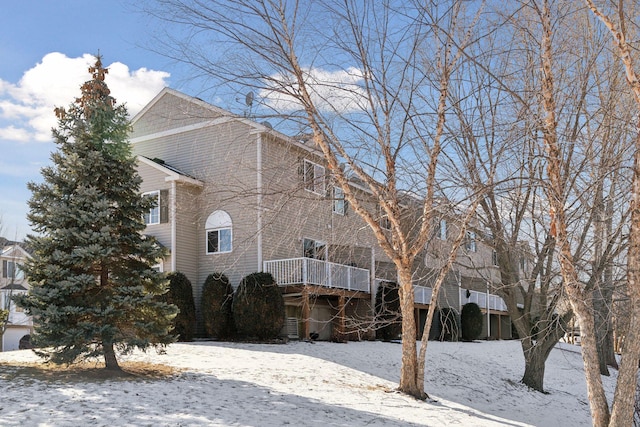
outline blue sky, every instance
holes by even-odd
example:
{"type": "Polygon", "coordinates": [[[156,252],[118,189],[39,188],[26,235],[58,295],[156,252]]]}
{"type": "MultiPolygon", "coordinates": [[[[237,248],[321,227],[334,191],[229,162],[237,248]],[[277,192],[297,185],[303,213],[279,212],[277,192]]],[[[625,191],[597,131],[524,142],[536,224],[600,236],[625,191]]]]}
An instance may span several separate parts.
{"type": "Polygon", "coordinates": [[[118,102],[125,102],[133,115],[165,86],[176,87],[171,83],[185,78],[166,59],[144,47],[149,45],[149,19],[131,8],[132,2],[88,0],[28,0],[24,1],[0,0],[2,11],[0,15],[0,212],[3,228],[0,233],[3,237],[22,239],[30,230],[26,217],[30,193],[26,187],[27,181],[40,181],[40,168],[49,163],[49,155],[56,146],[52,143],[50,129],[56,124],[53,112],[54,106],[68,106],[79,93],[79,85],[88,79],[87,64],[93,60],[92,55],[99,51],[110,70],[107,82],[118,102]]]}
{"type": "MultiPolygon", "coordinates": [[[[32,231],[26,218],[30,193],[26,183],[41,180],[40,169],[50,163],[50,154],[56,148],[52,141],[51,130],[56,124],[53,108],[57,106],[67,107],[80,93],[79,86],[90,78],[87,69],[99,51],[108,70],[107,83],[117,101],[126,104],[132,117],[164,87],[168,86],[190,95],[200,97],[220,107],[239,113],[244,112],[244,86],[234,87],[227,91],[211,80],[194,78],[190,70],[152,51],[148,46],[159,45],[154,40],[160,30],[158,22],[136,8],[136,2],[124,0],[0,0],[0,123],[0,236],[19,240],[32,231]]],[[[338,68],[332,55],[323,68],[312,48],[309,73],[318,84],[312,94],[321,110],[327,98],[333,106],[345,111],[355,108],[363,72],[348,63],[338,68]]],[[[281,111],[299,108],[291,99],[280,97],[262,89],[257,95],[264,104],[281,111]]],[[[211,54],[222,53],[224,49],[212,49],[211,54]]]]}

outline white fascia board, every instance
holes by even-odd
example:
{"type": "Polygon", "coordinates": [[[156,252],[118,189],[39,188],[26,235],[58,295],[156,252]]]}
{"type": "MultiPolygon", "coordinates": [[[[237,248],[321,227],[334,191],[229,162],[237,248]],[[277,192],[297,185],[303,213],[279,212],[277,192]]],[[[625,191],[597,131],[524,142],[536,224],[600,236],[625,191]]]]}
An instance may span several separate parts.
{"type": "Polygon", "coordinates": [[[164,131],[150,134],[130,139],[129,141],[132,145],[137,143],[150,140],[179,134],[208,127],[214,126],[236,120],[236,118],[232,117],[218,117],[220,118],[213,119],[190,125],[171,129],[164,131]]]}
{"type": "Polygon", "coordinates": [[[30,258],[30,254],[19,245],[10,245],[3,248],[0,252],[0,257],[10,259],[19,259],[30,258]],[[19,251],[19,254],[14,253],[19,251]]]}

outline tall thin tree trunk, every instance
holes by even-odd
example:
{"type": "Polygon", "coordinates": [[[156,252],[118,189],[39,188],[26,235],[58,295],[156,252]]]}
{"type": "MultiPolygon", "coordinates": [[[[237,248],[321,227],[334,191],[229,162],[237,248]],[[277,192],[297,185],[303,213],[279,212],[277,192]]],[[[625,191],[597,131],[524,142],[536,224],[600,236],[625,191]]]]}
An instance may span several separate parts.
{"type": "Polygon", "coordinates": [[[542,95],[545,114],[542,131],[544,144],[548,159],[547,173],[549,182],[545,190],[550,206],[550,234],[555,237],[559,248],[558,256],[564,287],[574,313],[580,323],[582,339],[582,354],[585,370],[589,402],[594,426],[608,426],[610,414],[600,374],[593,316],[585,295],[579,283],[568,235],[565,208],[565,181],[561,174],[561,151],[558,145],[555,90],[554,85],[552,42],[552,28],[549,1],[545,0],[540,15],[543,30],[542,45],[542,95]]]}
{"type": "MultiPolygon", "coordinates": [[[[614,398],[611,420],[611,426],[631,426],[633,421],[633,413],[637,384],[638,362],[640,355],[640,131],[636,138],[636,144],[634,156],[634,170],[631,199],[631,225],[629,235],[629,245],[627,261],[627,281],[630,304],[630,319],[626,334],[624,348],[614,398]]],[[[640,106],[640,97],[637,98],[640,106]]],[[[637,127],[640,129],[640,122],[637,127]]]]}
{"type": "MultiPolygon", "coordinates": [[[[605,267],[603,280],[605,293],[604,294],[604,302],[609,309],[607,311],[607,324],[606,335],[604,339],[604,347],[605,362],[607,365],[617,369],[619,368],[615,352],[613,328],[613,308],[614,278],[613,265],[610,261],[605,267]]],[[[613,199],[608,199],[606,203],[605,213],[606,219],[605,218],[607,240],[609,240],[613,232],[613,199]]]]}
{"type": "Polygon", "coordinates": [[[411,263],[406,263],[399,266],[396,265],[398,273],[400,303],[402,308],[402,354],[399,390],[405,393],[420,399],[424,399],[424,385],[419,385],[418,381],[424,381],[424,378],[419,378],[418,371],[416,340],[416,327],[414,311],[414,298],[412,278],[411,263]]]}

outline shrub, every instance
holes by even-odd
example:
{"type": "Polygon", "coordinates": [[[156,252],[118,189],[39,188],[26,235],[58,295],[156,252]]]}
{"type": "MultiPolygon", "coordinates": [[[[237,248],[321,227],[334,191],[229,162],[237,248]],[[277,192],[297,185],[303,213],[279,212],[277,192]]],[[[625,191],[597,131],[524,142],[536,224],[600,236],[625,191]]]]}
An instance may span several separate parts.
{"type": "Polygon", "coordinates": [[[166,294],[163,295],[161,299],[165,302],[176,305],[180,311],[173,320],[173,333],[177,335],[179,341],[192,341],[196,324],[195,303],[193,297],[192,285],[189,279],[181,272],[173,272],[168,275],[169,283],[169,288],[166,294]]]}
{"type": "Polygon", "coordinates": [[[460,332],[460,320],[458,314],[454,309],[449,307],[446,307],[439,310],[440,338],[439,336],[440,341],[458,341],[460,332]]]}
{"type": "Polygon", "coordinates": [[[232,312],[233,289],[226,275],[219,273],[213,273],[208,276],[203,285],[201,304],[201,309],[205,332],[207,336],[223,339],[233,337],[234,333],[233,317],[232,312]]]}
{"type": "Polygon", "coordinates": [[[251,273],[243,278],[234,295],[232,304],[233,318],[238,335],[247,338],[256,338],[260,340],[274,339],[278,336],[284,324],[285,310],[283,297],[279,288],[270,273],[251,273]]]}
{"type": "Polygon", "coordinates": [[[382,282],[377,290],[375,303],[376,323],[377,327],[376,332],[376,338],[387,341],[398,338],[402,332],[402,326],[400,308],[399,291],[399,287],[397,283],[389,282],[382,282]]]}
{"type": "Polygon", "coordinates": [[[461,314],[462,338],[465,341],[472,341],[478,338],[482,332],[483,326],[483,315],[479,306],[475,303],[467,303],[462,308],[461,314]]]}

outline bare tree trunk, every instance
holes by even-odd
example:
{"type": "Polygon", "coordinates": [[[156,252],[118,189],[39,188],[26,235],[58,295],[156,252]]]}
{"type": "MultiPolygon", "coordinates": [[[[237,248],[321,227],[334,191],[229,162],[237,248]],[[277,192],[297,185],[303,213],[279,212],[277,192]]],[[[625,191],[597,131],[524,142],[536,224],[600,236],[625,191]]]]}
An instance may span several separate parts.
{"type": "Polygon", "coordinates": [[[610,310],[605,301],[606,285],[603,281],[603,275],[598,268],[598,264],[602,262],[603,245],[605,244],[605,231],[603,189],[602,183],[597,186],[596,197],[594,203],[595,228],[594,232],[595,236],[594,261],[593,269],[595,277],[595,284],[592,293],[592,299],[594,314],[595,334],[598,345],[598,358],[601,375],[609,376],[609,372],[606,361],[605,348],[605,343],[608,327],[608,320],[610,317],[610,310]]]}
{"type": "Polygon", "coordinates": [[[414,311],[414,298],[411,263],[404,263],[400,265],[395,264],[398,271],[399,292],[402,316],[402,368],[400,374],[399,390],[419,399],[423,399],[427,396],[424,393],[424,378],[419,376],[417,359],[416,338],[416,327],[414,311]]]}
{"type": "Polygon", "coordinates": [[[533,344],[531,339],[527,346],[527,340],[522,340],[522,346],[525,359],[525,371],[522,379],[522,383],[535,390],[540,392],[544,392],[544,385],[545,363],[551,351],[564,333],[563,328],[559,324],[550,325],[548,329],[548,333],[538,340],[533,344]]]}
{"type": "Polygon", "coordinates": [[[549,182],[545,190],[550,204],[551,230],[550,234],[555,237],[559,248],[558,255],[564,287],[573,310],[580,324],[582,340],[582,353],[586,377],[589,402],[594,426],[607,426],[609,422],[609,409],[600,374],[593,316],[579,283],[567,230],[565,207],[565,183],[561,175],[561,153],[557,138],[556,104],[552,60],[552,49],[551,45],[552,33],[548,0],[544,0],[543,9],[539,11],[543,30],[542,45],[542,95],[545,114],[543,126],[543,140],[548,158],[548,166],[547,170],[549,182]]]}
{"type": "MultiPolygon", "coordinates": [[[[614,397],[611,421],[611,426],[632,426],[636,391],[637,385],[638,361],[640,357],[640,133],[638,133],[634,158],[634,170],[631,206],[631,225],[629,235],[629,245],[627,263],[627,280],[631,311],[629,325],[626,334],[624,348],[614,397]]],[[[640,122],[637,128],[640,129],[640,122]]]]}
{"type": "Polygon", "coordinates": [[[119,366],[114,349],[113,341],[106,341],[106,340],[102,342],[103,348],[105,364],[105,369],[110,370],[116,371],[120,371],[121,369],[119,366]]]}
{"type": "MultiPolygon", "coordinates": [[[[603,279],[604,287],[603,302],[608,309],[607,314],[606,328],[603,346],[603,351],[605,363],[615,369],[619,368],[615,352],[615,346],[613,330],[613,307],[614,279],[613,266],[611,262],[608,262],[604,270],[604,275],[603,279]]],[[[613,218],[613,202],[610,198],[606,203],[605,212],[605,223],[607,239],[613,234],[613,218]]]]}

